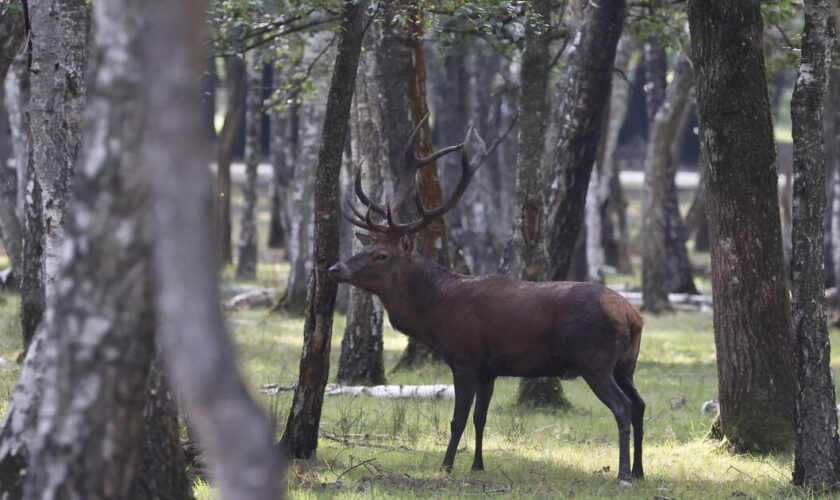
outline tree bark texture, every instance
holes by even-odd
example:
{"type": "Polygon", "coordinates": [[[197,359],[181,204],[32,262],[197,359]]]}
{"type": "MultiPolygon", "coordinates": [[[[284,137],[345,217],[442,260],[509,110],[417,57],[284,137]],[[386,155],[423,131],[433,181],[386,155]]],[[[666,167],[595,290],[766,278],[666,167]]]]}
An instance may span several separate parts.
{"type": "Polygon", "coordinates": [[[180,428],[177,403],[168,383],[160,357],[156,356],[151,364],[147,380],[145,409],[143,414],[142,447],[127,498],[157,500],[189,500],[193,499],[192,486],[186,473],[186,466],[180,438],[180,428]]]}
{"type": "MultiPolygon", "coordinates": [[[[546,239],[544,184],[548,174],[544,158],[548,102],[549,40],[547,33],[535,27],[548,19],[551,11],[550,0],[537,0],[532,3],[532,9],[528,15],[522,64],[520,88],[520,116],[516,170],[515,197],[517,202],[513,239],[513,255],[510,272],[520,279],[531,281],[547,281],[552,279],[546,239]]],[[[548,407],[558,407],[568,405],[558,378],[523,378],[520,383],[518,400],[520,404],[548,407]]]]}
{"type": "MultiPolygon", "coordinates": [[[[288,110],[280,111],[272,108],[269,112],[270,125],[269,129],[271,133],[270,142],[270,159],[273,169],[273,175],[269,190],[270,206],[270,216],[268,242],[269,248],[284,248],[287,244],[288,220],[288,199],[291,167],[290,163],[292,159],[288,153],[290,149],[287,136],[288,123],[291,119],[288,110]]],[[[282,84],[282,75],[280,67],[274,66],[272,73],[272,88],[280,88],[282,84]]]]}
{"type": "Polygon", "coordinates": [[[256,216],[257,194],[257,173],[261,152],[261,145],[260,140],[263,114],[262,110],[263,76],[261,56],[261,52],[252,50],[248,57],[247,80],[247,94],[245,155],[246,175],[243,190],[244,205],[242,210],[236,275],[240,279],[252,279],[256,278],[257,256],[257,233],[256,216]]]}
{"type": "MultiPolygon", "coordinates": [[[[381,46],[380,27],[371,26],[365,36],[366,50],[360,59],[356,82],[356,89],[352,114],[352,165],[364,166],[363,189],[372,200],[381,200],[384,189],[383,174],[387,173],[388,159],[379,105],[381,93],[375,73],[379,70],[375,57],[376,52],[381,46]]],[[[379,299],[372,294],[356,287],[350,287],[346,323],[342,344],[337,377],[339,382],[352,385],[376,385],[385,383],[383,352],[383,309],[379,299]]],[[[364,247],[356,238],[352,238],[352,250],[354,254],[364,247]]],[[[348,184],[348,191],[352,192],[352,178],[348,184]]]]}
{"type": "Polygon", "coordinates": [[[688,101],[684,107],[674,131],[674,137],[670,146],[669,160],[666,176],[664,208],[665,222],[665,249],[667,273],[667,288],[670,293],[681,293],[698,294],[694,281],[693,273],[686,246],[686,228],[679,209],[678,189],[676,183],[676,176],[679,165],[679,161],[685,141],[687,127],[692,110],[690,95],[688,101]]]}
{"type": "MultiPolygon", "coordinates": [[[[313,83],[317,91],[317,96],[310,96],[289,114],[289,142],[294,151],[293,163],[294,171],[291,190],[289,243],[287,247],[290,264],[290,271],[284,296],[280,304],[282,308],[292,314],[304,315],[307,305],[308,284],[312,266],[313,212],[313,199],[315,171],[318,160],[319,136],[324,119],[324,97],[328,92],[325,78],[318,78],[313,83]]],[[[316,63],[315,59],[324,48],[325,44],[332,44],[332,38],[329,33],[315,35],[303,48],[302,67],[308,67],[316,63]]]]}
{"type": "MultiPolygon", "coordinates": [[[[415,19],[402,34],[409,49],[410,59],[403,60],[410,63],[406,69],[408,98],[411,123],[419,123],[429,112],[426,89],[426,66],[422,40],[423,36],[422,9],[419,3],[415,2],[410,7],[415,19]]],[[[415,237],[415,245],[419,253],[449,269],[453,269],[455,260],[451,250],[451,244],[445,219],[441,217],[433,221],[415,237]]],[[[423,205],[428,208],[440,206],[444,201],[436,161],[418,170],[414,178],[407,178],[402,171],[403,160],[396,164],[400,170],[395,176],[395,186],[402,188],[406,183],[415,183],[423,205]]],[[[407,347],[396,367],[401,368],[422,365],[430,361],[441,359],[436,353],[425,345],[409,337],[407,347]]],[[[428,120],[419,130],[415,145],[415,152],[422,157],[434,152],[428,120]]],[[[407,208],[412,204],[407,199],[401,214],[411,213],[407,208]]],[[[404,141],[408,138],[406,134],[404,141]]]]}
{"type": "Polygon", "coordinates": [[[144,160],[152,189],[155,223],[154,258],[160,342],[165,364],[217,480],[221,498],[268,500],[283,498],[285,494],[285,461],[274,445],[274,431],[267,417],[250,396],[237,370],[233,348],[220,307],[217,272],[218,256],[211,218],[213,203],[211,175],[208,171],[208,144],[200,103],[201,75],[205,59],[203,14],[206,5],[200,0],[178,2],[151,0],[144,3],[142,14],[149,24],[142,39],[144,58],[144,93],[150,126],[145,135],[144,160]]]}
{"type": "Polygon", "coordinates": [[[4,105],[8,113],[12,139],[12,146],[17,174],[17,188],[18,196],[16,209],[17,215],[23,230],[25,196],[26,190],[29,153],[29,141],[28,136],[29,124],[28,117],[29,85],[28,58],[25,52],[19,52],[7,73],[4,88],[4,105]]]}
{"type": "Polygon", "coordinates": [[[315,182],[315,217],[313,269],[310,281],[304,328],[304,344],[300,364],[299,378],[293,398],[292,406],[283,437],[283,445],[294,458],[309,458],[315,455],[324,389],[328,376],[333,314],[338,283],[328,276],[328,268],[339,260],[339,178],[342,156],[349,126],[350,111],[362,42],[362,33],[365,17],[366,1],[347,0],[344,5],[341,29],[321,136],[315,182]]]}
{"type": "Polygon", "coordinates": [[[46,302],[49,307],[55,292],[55,284],[64,236],[65,211],[72,186],[73,171],[80,145],[82,111],[84,104],[88,22],[87,2],[83,0],[52,0],[45,2],[28,2],[31,33],[30,93],[31,167],[35,172],[42,191],[43,231],[44,235],[43,274],[46,302]]]}
{"type": "Polygon", "coordinates": [[[828,86],[835,32],[832,0],[805,0],[805,23],[801,45],[801,60],[791,102],[794,147],[793,160],[794,179],[793,188],[792,234],[793,352],[795,376],[795,403],[796,439],[793,482],[818,491],[836,488],[840,482],[840,442],[838,438],[834,383],[830,363],[830,347],[826,319],[824,286],[825,278],[823,247],[824,231],[823,222],[826,202],[825,147],[823,135],[823,112],[828,86]]]}
{"type": "Polygon", "coordinates": [[[601,138],[602,144],[601,159],[596,163],[589,186],[594,192],[592,199],[587,195],[587,212],[591,207],[594,212],[586,216],[593,224],[587,223],[587,228],[592,228],[587,233],[587,258],[590,275],[603,277],[603,265],[618,267],[618,237],[615,233],[617,223],[614,219],[622,206],[616,206],[611,197],[611,184],[613,177],[618,177],[615,151],[618,143],[618,135],[627,112],[629,84],[622,75],[628,75],[632,52],[637,44],[635,37],[625,34],[620,39],[617,46],[614,66],[617,71],[612,77],[608,112],[605,127],[605,135],[601,138]]]}
{"type": "Polygon", "coordinates": [[[668,272],[665,241],[666,216],[665,211],[665,196],[668,179],[667,171],[671,162],[671,145],[674,141],[679,121],[687,104],[692,83],[691,62],[682,53],[678,53],[676,58],[672,83],[668,87],[665,98],[658,107],[651,125],[646,153],[642,216],[642,277],[643,309],[655,313],[662,312],[670,307],[668,300],[668,272]]]}
{"type": "Polygon", "coordinates": [[[147,218],[148,188],[140,167],[144,121],[143,104],[140,98],[142,79],[140,40],[142,30],[141,1],[99,0],[94,9],[96,31],[93,53],[97,68],[87,102],[86,138],[74,180],[74,193],[67,207],[64,247],[54,302],[50,306],[49,321],[44,324],[45,352],[44,392],[37,430],[26,474],[24,498],[121,498],[127,493],[140,449],[146,381],[154,344],[154,321],[151,280],[151,233],[147,218]]]}
{"type": "Polygon", "coordinates": [[[587,4],[578,35],[573,43],[567,66],[558,88],[558,93],[561,97],[557,115],[560,122],[558,140],[553,146],[552,161],[543,190],[547,199],[543,225],[550,262],[552,279],[561,280],[566,277],[582,222],[586,193],[607,104],[617,44],[621,34],[626,13],[625,0],[609,0],[604,2],[587,4]]]}
{"type": "MultiPolygon", "coordinates": [[[[18,184],[16,178],[16,172],[7,168],[5,156],[0,165],[2,169],[0,192],[0,231],[2,235],[4,248],[9,256],[14,276],[18,279],[22,273],[22,244],[23,234],[19,216],[17,210],[17,200],[18,184]]],[[[4,7],[0,7],[0,87],[3,87],[16,55],[21,49],[25,31],[23,6],[18,3],[14,8],[11,3],[6,3],[4,7]]],[[[20,105],[18,98],[19,88],[6,93],[7,97],[11,99],[10,103],[4,102],[4,106],[9,108],[10,130],[14,130],[18,124],[11,123],[21,119],[19,112],[15,117],[11,116],[20,105]]],[[[10,144],[15,143],[10,136],[10,144]]],[[[23,155],[15,154],[18,158],[23,155]]]]}
{"type": "Polygon", "coordinates": [[[217,164],[216,193],[216,223],[217,247],[223,264],[231,263],[233,259],[232,250],[231,205],[232,186],[230,169],[233,157],[234,144],[245,104],[246,63],[243,57],[235,55],[226,58],[226,68],[227,106],[221,131],[219,132],[217,164]]]}
{"type": "Polygon", "coordinates": [[[755,0],[690,0],[688,5],[702,153],[708,163],[702,172],[706,188],[711,242],[715,338],[716,342],[721,429],[735,450],[763,452],[790,448],[794,440],[794,389],[791,348],[791,309],[783,258],[774,143],[762,48],[762,21],[759,2],[755,0]]]}

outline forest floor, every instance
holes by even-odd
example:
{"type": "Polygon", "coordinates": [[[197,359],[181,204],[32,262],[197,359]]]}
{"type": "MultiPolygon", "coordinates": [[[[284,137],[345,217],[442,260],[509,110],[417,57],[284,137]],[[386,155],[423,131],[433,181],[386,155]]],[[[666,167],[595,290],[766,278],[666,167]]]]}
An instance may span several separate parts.
{"type": "MultiPolygon", "coordinates": [[[[647,404],[644,454],[646,479],[625,487],[615,480],[618,462],[617,430],[613,416],[581,380],[564,382],[564,389],[573,406],[569,411],[546,411],[520,408],[516,404],[518,379],[502,378],[497,383],[485,432],[485,472],[470,472],[475,437],[471,420],[463,437],[451,476],[438,471],[448,439],[453,401],[445,399],[395,399],[342,395],[325,397],[317,459],[294,462],[289,472],[290,498],[372,498],[500,496],[506,498],[664,498],[801,497],[805,493],[790,485],[792,454],[754,455],[732,454],[704,437],[715,415],[701,411],[704,402],[715,399],[717,390],[712,314],[679,312],[647,317],[635,382],[647,404]]],[[[230,314],[230,326],[239,349],[242,368],[250,386],[274,420],[280,437],[291,400],[290,391],[271,395],[258,392],[262,384],[292,385],[296,382],[303,320],[257,310],[230,314]]],[[[411,371],[391,372],[406,345],[406,338],[386,325],[384,340],[385,367],[389,384],[452,384],[451,372],[445,365],[435,364],[411,371]]],[[[334,328],[330,382],[336,373],[345,318],[338,314],[334,328]]],[[[199,499],[213,498],[207,483],[198,483],[196,490],[199,499]]],[[[840,350],[831,357],[836,371],[840,366],[840,350]]],[[[840,346],[840,331],[834,330],[831,341],[840,346]]],[[[269,273],[283,272],[282,265],[269,273]]]]}
{"type": "MultiPolygon", "coordinates": [[[[438,471],[448,439],[453,401],[446,399],[391,399],[366,396],[325,396],[317,459],[292,463],[288,476],[290,498],[385,498],[498,496],[504,498],[732,498],[801,497],[805,493],[790,485],[792,454],[754,455],[732,454],[704,437],[715,415],[701,411],[704,402],[715,399],[717,390],[712,314],[681,312],[647,316],[635,382],[647,404],[644,449],[646,479],[625,487],[615,480],[618,463],[617,428],[613,417],[581,380],[564,382],[564,390],[573,407],[566,411],[546,411],[521,408],[516,405],[517,379],[498,379],[485,431],[484,456],[486,472],[470,472],[475,435],[470,419],[450,476],[438,471]]],[[[239,352],[241,369],[254,395],[272,418],[279,439],[291,402],[291,391],[268,395],[259,390],[265,383],[289,387],[296,383],[302,339],[303,319],[261,310],[228,312],[228,323],[239,352]]],[[[18,373],[21,350],[18,295],[0,292],[0,415],[5,413],[18,373]]],[[[406,344],[406,338],[385,324],[384,347],[386,375],[390,384],[452,384],[451,371],[441,363],[410,371],[392,372],[406,344]]],[[[275,252],[262,252],[256,285],[282,288],[288,269],[275,252]]],[[[333,329],[330,381],[335,381],[345,317],[338,314],[333,329]]],[[[198,500],[216,498],[211,484],[199,478],[194,485],[198,500]]],[[[638,267],[635,275],[609,276],[610,283],[639,284],[638,267]]],[[[265,248],[267,210],[260,210],[260,248],[265,248]]],[[[708,268],[708,254],[691,255],[699,269],[708,268]]],[[[840,350],[835,349],[831,360],[835,370],[840,369],[840,350]]],[[[840,346],[840,330],[831,331],[832,344],[840,346]]],[[[223,272],[223,281],[232,283],[230,267],[223,272]]],[[[700,278],[697,285],[708,291],[708,278],[700,278]]],[[[637,207],[633,204],[630,213],[633,221],[637,207]]]]}

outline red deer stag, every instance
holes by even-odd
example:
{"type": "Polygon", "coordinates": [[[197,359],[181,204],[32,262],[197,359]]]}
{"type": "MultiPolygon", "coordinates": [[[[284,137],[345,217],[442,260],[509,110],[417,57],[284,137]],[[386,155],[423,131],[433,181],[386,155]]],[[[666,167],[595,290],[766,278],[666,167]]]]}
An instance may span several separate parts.
{"type": "Polygon", "coordinates": [[[619,294],[599,284],[570,282],[525,282],[501,275],[472,277],[452,273],[400,243],[403,237],[419,231],[453,207],[462,195],[484,155],[484,142],[471,128],[464,143],[441,150],[423,159],[414,156],[415,128],[406,147],[406,175],[411,176],[419,168],[448,153],[462,149],[462,176],[454,192],[439,208],[428,210],[423,206],[416,188],[409,180],[397,203],[412,189],[420,219],[402,224],[394,219],[394,205],[373,203],[362,190],[360,170],[355,173],[355,192],[367,211],[350,206],[354,215],[343,214],[349,222],[376,235],[357,233],[365,249],[330,268],[331,275],[337,280],[351,284],[379,296],[395,328],[434,349],[452,369],[455,388],[455,406],[450,439],[441,467],[449,472],[472,405],[475,398],[474,421],[476,442],[472,470],[483,470],[482,436],[496,376],[584,378],[594,393],[614,413],[619,433],[619,480],[631,478],[629,436],[631,422],[634,433],[633,477],[643,478],[642,453],[644,403],[633,384],[633,376],[639,351],[643,320],[638,310],[619,294]]]}

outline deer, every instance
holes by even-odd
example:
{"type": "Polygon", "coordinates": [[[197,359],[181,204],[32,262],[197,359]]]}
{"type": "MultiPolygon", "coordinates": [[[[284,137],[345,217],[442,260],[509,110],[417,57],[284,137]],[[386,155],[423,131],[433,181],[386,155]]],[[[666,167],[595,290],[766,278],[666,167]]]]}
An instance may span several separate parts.
{"type": "Polygon", "coordinates": [[[473,423],[475,428],[475,450],[471,470],[484,470],[482,439],[496,377],[559,377],[566,380],[581,377],[614,416],[618,426],[619,456],[618,481],[644,477],[642,458],[643,424],[645,404],[632,382],[640,346],[643,317],[623,296],[601,284],[586,282],[526,282],[505,275],[465,276],[451,272],[412,249],[408,238],[453,208],[466,190],[485,153],[485,144],[471,127],[464,142],[419,158],[414,152],[417,132],[428,118],[427,114],[412,132],[405,149],[404,173],[410,180],[399,179],[402,188],[395,203],[378,204],[367,197],[362,188],[360,166],[355,167],[355,194],[365,209],[359,210],[347,199],[350,212],[340,211],[348,222],[368,233],[355,233],[364,249],[328,269],[332,278],[379,296],[394,328],[434,350],[452,370],[456,402],[450,426],[451,433],[441,469],[449,474],[474,401],[473,423]],[[426,209],[413,182],[415,172],[443,155],[461,150],[461,177],[452,194],[438,208],[426,209]],[[397,221],[396,208],[412,190],[418,217],[408,222],[397,221]],[[631,472],[629,437],[632,423],[635,454],[631,472]]]}

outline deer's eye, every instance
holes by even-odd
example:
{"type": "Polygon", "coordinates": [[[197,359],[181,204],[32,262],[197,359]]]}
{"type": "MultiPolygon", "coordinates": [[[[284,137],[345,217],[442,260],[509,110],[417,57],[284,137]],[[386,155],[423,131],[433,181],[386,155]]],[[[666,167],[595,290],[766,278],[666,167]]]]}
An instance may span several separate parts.
{"type": "Polygon", "coordinates": [[[383,261],[387,259],[389,255],[385,254],[377,254],[375,255],[374,256],[374,260],[379,261],[383,261]]]}

